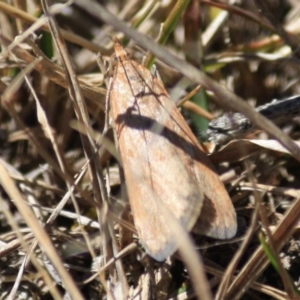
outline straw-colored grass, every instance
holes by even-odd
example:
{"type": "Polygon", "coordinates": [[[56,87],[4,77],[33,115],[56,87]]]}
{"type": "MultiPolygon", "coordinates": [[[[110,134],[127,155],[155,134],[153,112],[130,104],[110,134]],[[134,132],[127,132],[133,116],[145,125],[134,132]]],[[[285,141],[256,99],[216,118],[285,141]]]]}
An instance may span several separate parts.
{"type": "Polygon", "coordinates": [[[300,156],[299,145],[293,142],[299,140],[299,117],[291,118],[289,123],[276,125],[252,109],[276,98],[280,99],[300,93],[299,74],[300,45],[299,24],[300,5],[295,1],[270,0],[266,1],[230,1],[232,5],[203,0],[153,1],[128,0],[120,1],[103,1],[75,0],[71,3],[44,0],[0,1],[0,93],[0,299],[279,299],[298,298],[300,244],[298,230],[300,180],[299,169],[300,156]],[[111,73],[109,62],[112,54],[114,37],[133,50],[136,60],[150,68],[154,62],[173,101],[177,103],[197,136],[203,140],[210,120],[229,111],[242,112],[260,131],[241,139],[232,141],[230,145],[204,145],[213,152],[211,159],[224,182],[235,207],[238,218],[238,233],[234,239],[225,242],[191,234],[190,239],[177,238],[196,244],[196,251],[183,251],[160,263],[149,257],[140,245],[124,191],[125,181],[118,167],[122,163],[116,146],[107,108],[107,90],[111,73]],[[260,140],[251,142],[245,138],[260,140]]]}

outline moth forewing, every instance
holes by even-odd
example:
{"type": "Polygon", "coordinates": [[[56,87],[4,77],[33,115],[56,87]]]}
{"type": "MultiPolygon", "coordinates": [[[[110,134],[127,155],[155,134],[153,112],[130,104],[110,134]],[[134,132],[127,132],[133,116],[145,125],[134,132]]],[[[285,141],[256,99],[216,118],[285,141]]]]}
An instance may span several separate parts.
{"type": "Polygon", "coordinates": [[[129,59],[120,44],[116,43],[115,50],[118,61],[114,71],[114,75],[109,96],[112,115],[120,149],[128,192],[135,223],[140,239],[148,254],[158,260],[163,260],[177,249],[177,240],[176,233],[169,225],[166,210],[171,213],[186,230],[190,230],[195,224],[204,202],[212,215],[213,226],[209,227],[209,218],[204,217],[208,222],[199,223],[198,228],[201,233],[210,233],[210,230],[215,231],[215,227],[227,226],[222,218],[219,225],[218,214],[222,212],[215,207],[219,197],[234,214],[233,207],[226,191],[197,140],[177,108],[170,99],[160,80],[153,76],[149,70],[134,61],[129,59]],[[216,188],[221,191],[210,191],[216,188]]]}

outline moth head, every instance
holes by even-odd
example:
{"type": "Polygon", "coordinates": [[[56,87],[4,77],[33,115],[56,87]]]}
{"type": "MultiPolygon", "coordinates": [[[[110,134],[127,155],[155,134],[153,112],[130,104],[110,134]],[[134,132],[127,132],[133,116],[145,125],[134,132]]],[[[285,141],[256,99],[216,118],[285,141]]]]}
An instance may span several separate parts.
{"type": "Polygon", "coordinates": [[[115,52],[112,55],[110,59],[109,66],[109,70],[111,75],[113,74],[114,70],[118,63],[119,62],[123,62],[121,61],[130,59],[128,60],[134,59],[134,53],[132,49],[128,48],[124,48],[124,56],[117,56],[115,52]]]}

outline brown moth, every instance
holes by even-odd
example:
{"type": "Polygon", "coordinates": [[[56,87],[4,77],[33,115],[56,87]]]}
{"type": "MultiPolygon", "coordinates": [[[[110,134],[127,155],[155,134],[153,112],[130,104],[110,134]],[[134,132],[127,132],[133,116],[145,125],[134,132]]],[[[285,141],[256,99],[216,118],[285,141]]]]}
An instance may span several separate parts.
{"type": "Polygon", "coordinates": [[[168,220],[162,211],[162,207],[170,212],[178,221],[184,229],[189,230],[215,238],[224,239],[233,237],[236,233],[237,227],[235,211],[225,188],[199,143],[178,109],[170,99],[161,81],[143,66],[128,57],[120,43],[116,42],[114,48],[117,61],[109,93],[110,106],[120,150],[131,208],[133,213],[134,221],[141,242],[150,256],[159,261],[163,260],[176,251],[177,247],[177,238],[173,230],[168,225],[168,220]]]}

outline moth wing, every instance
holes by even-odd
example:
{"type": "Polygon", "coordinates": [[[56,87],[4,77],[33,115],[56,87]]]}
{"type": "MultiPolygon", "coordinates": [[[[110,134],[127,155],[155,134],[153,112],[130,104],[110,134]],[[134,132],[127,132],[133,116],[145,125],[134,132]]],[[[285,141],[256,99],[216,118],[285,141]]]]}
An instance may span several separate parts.
{"type": "MultiPolygon", "coordinates": [[[[143,245],[151,256],[158,260],[162,260],[172,254],[177,249],[176,234],[169,225],[168,218],[163,212],[165,208],[175,217],[186,230],[190,230],[199,216],[203,200],[203,194],[194,172],[192,157],[186,154],[186,147],[193,146],[181,136],[182,132],[178,124],[170,116],[176,118],[181,114],[167,97],[165,90],[159,90],[158,94],[137,91],[133,91],[132,87],[120,79],[120,75],[115,77],[110,96],[113,115],[115,123],[128,191],[130,201],[136,227],[143,245]],[[133,94],[139,96],[126,97],[126,101],[121,101],[124,94],[133,94]],[[183,141],[183,147],[173,142],[179,138],[179,142],[183,141]],[[171,111],[166,111],[165,106],[171,103],[171,111]]],[[[157,79],[145,68],[143,75],[152,80],[148,84],[154,89],[157,79]]],[[[123,68],[117,71],[122,72],[123,68]]]]}
{"type": "MultiPolygon", "coordinates": [[[[186,163],[189,163],[198,185],[204,195],[204,200],[201,213],[193,229],[194,232],[219,239],[228,239],[235,236],[237,228],[236,214],[230,198],[227,191],[216,172],[214,167],[205,153],[202,147],[192,132],[190,128],[176,107],[172,109],[171,117],[174,123],[173,125],[177,132],[182,131],[173,141],[173,144],[183,148],[187,156],[188,156],[192,159],[192,163],[187,160],[186,163]],[[184,140],[180,137],[185,136],[184,140]]],[[[153,88],[156,94],[163,89],[163,87],[159,87],[160,81],[153,88]]],[[[170,104],[165,104],[166,107],[171,105],[170,104]]],[[[172,137],[168,138],[172,141],[172,137]]]]}
{"type": "Polygon", "coordinates": [[[163,260],[177,249],[176,235],[170,227],[166,215],[162,212],[167,208],[186,230],[190,230],[193,225],[193,231],[217,238],[229,238],[236,234],[236,216],[230,199],[224,186],[220,180],[208,158],[179,111],[171,101],[161,82],[145,68],[133,61],[128,60],[118,64],[110,94],[112,111],[115,122],[128,190],[129,197],[134,217],[135,225],[138,231],[140,239],[148,254],[158,260],[163,260]]]}
{"type": "MultiPolygon", "coordinates": [[[[134,185],[128,184],[128,192],[133,212],[135,225],[138,231],[141,240],[148,253],[157,260],[162,260],[172,254],[177,248],[177,239],[176,234],[170,227],[170,223],[167,216],[164,212],[165,209],[175,217],[186,230],[191,230],[197,219],[200,213],[203,200],[203,194],[201,188],[197,183],[181,160],[176,148],[170,146],[168,140],[156,142],[156,147],[152,149],[147,148],[147,143],[143,145],[139,144],[139,148],[147,153],[147,157],[142,153],[137,153],[133,156],[124,158],[126,163],[125,176],[127,183],[134,182],[134,185]],[[136,158],[142,163],[143,170],[138,169],[136,163],[136,158]]],[[[148,142],[156,139],[151,133],[147,132],[145,136],[148,142]]]]}
{"type": "Polygon", "coordinates": [[[206,164],[198,162],[198,169],[197,167],[199,183],[202,187],[202,190],[204,194],[204,199],[202,211],[193,229],[194,232],[218,239],[228,239],[235,236],[237,228],[236,214],[230,198],[223,184],[215,172],[212,168],[210,161],[207,160],[206,164]]]}

